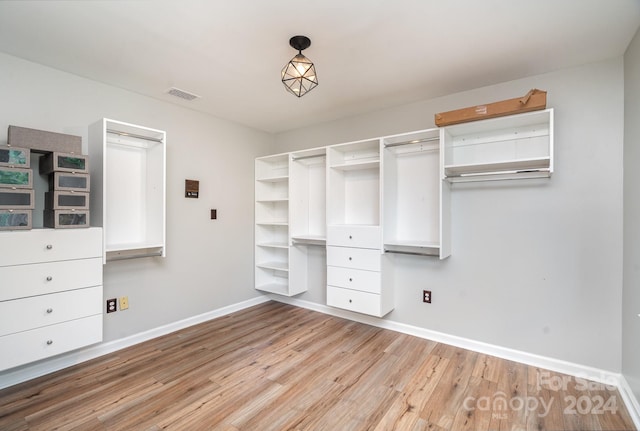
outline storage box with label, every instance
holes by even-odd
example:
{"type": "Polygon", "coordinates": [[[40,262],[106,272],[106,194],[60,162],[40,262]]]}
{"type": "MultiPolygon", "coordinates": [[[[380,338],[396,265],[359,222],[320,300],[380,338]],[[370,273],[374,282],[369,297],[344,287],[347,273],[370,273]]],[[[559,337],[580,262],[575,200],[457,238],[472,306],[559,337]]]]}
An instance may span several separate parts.
{"type": "Polygon", "coordinates": [[[0,188],[0,209],[34,209],[34,190],[30,189],[12,189],[0,188]]]}
{"type": "Polygon", "coordinates": [[[39,170],[40,174],[49,174],[53,172],[65,172],[88,173],[88,156],[79,154],[52,152],[53,153],[48,153],[40,159],[39,170]]]}
{"type": "Polygon", "coordinates": [[[33,171],[30,169],[25,169],[4,167],[0,167],[0,188],[9,188],[13,189],[22,188],[29,189],[33,188],[33,171]]]}
{"type": "Polygon", "coordinates": [[[52,228],[86,228],[90,226],[89,211],[81,210],[76,211],[72,210],[44,210],[43,223],[45,227],[52,228]]]}
{"type": "Polygon", "coordinates": [[[29,149],[6,146],[0,146],[0,167],[5,167],[30,168],[30,151],[29,149]]]}
{"type": "Polygon", "coordinates": [[[82,209],[84,210],[89,209],[89,193],[70,191],[49,191],[45,193],[45,209],[59,210],[64,209],[68,210],[73,209],[82,209]]]}
{"type": "Polygon", "coordinates": [[[0,210],[0,230],[28,230],[32,228],[32,210],[15,210],[11,209],[9,210],[0,210]]]}
{"type": "Polygon", "coordinates": [[[81,173],[69,172],[54,172],[50,174],[49,183],[49,189],[52,191],[65,191],[90,192],[90,175],[81,173]]]}
{"type": "Polygon", "coordinates": [[[31,149],[35,152],[45,153],[50,152],[57,152],[82,154],[82,138],[79,136],[40,130],[10,125],[8,129],[8,144],[12,146],[31,149]]]}

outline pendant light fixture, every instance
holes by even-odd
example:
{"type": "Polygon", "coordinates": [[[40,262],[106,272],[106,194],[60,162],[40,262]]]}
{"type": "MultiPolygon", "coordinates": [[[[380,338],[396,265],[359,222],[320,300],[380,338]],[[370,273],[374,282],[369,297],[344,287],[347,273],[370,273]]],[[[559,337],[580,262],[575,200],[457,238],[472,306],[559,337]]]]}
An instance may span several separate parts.
{"type": "Polygon", "coordinates": [[[318,82],[314,64],[302,54],[302,51],[310,46],[311,42],[309,38],[305,36],[293,36],[289,42],[290,46],[299,51],[298,54],[288,62],[282,70],[282,81],[288,91],[298,97],[302,96],[317,86],[318,82]]]}

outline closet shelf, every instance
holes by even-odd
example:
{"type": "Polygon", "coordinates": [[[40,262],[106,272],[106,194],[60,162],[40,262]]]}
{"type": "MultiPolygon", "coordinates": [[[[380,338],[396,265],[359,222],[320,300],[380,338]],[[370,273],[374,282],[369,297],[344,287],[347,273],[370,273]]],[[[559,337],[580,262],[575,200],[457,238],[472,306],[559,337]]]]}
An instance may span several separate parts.
{"type": "Polygon", "coordinates": [[[261,285],[256,286],[256,289],[265,292],[278,294],[286,296],[290,296],[288,292],[288,284],[272,283],[261,285]]]}
{"type": "Polygon", "coordinates": [[[387,252],[409,254],[433,256],[440,256],[440,245],[434,242],[405,240],[396,240],[394,241],[389,241],[384,243],[384,251],[387,252]]]}
{"type": "Polygon", "coordinates": [[[256,264],[257,267],[261,268],[287,272],[289,271],[287,262],[280,262],[272,261],[270,262],[264,262],[256,264]]]}
{"type": "Polygon", "coordinates": [[[285,242],[263,242],[265,243],[261,243],[255,244],[260,247],[275,248],[287,249],[289,245],[285,242]]]}
{"type": "Polygon", "coordinates": [[[287,202],[290,200],[287,198],[273,198],[269,199],[257,199],[256,202],[259,203],[272,203],[287,202]]]}
{"type": "Polygon", "coordinates": [[[322,236],[308,235],[301,235],[299,236],[292,236],[292,240],[294,244],[309,245],[318,245],[322,246],[326,245],[326,237],[322,236]]]}
{"type": "Polygon", "coordinates": [[[379,168],[380,164],[379,159],[375,160],[369,160],[358,161],[354,161],[345,163],[331,165],[330,167],[337,170],[349,171],[352,170],[361,170],[366,169],[379,168]]]}
{"type": "Polygon", "coordinates": [[[520,159],[487,163],[483,163],[448,165],[444,167],[445,176],[449,178],[470,175],[496,174],[509,172],[512,173],[526,173],[530,171],[548,170],[550,166],[550,157],[542,157],[538,158],[520,159]]]}
{"type": "Polygon", "coordinates": [[[289,179],[288,175],[284,175],[280,176],[276,176],[268,177],[256,178],[256,181],[261,182],[274,182],[272,183],[279,182],[285,182],[289,179]]]}
{"type": "Polygon", "coordinates": [[[256,225],[269,226],[288,226],[288,222],[284,221],[264,221],[262,222],[256,222],[256,225]]]}

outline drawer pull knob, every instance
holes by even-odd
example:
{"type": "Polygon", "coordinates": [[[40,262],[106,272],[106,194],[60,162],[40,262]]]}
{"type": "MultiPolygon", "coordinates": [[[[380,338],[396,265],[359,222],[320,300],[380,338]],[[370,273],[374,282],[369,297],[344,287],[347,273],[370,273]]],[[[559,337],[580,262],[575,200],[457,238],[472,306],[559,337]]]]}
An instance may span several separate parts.
{"type": "Polygon", "coordinates": [[[49,314],[51,314],[53,311],[53,309],[51,308],[49,308],[45,311],[49,314]]]}
{"type": "Polygon", "coordinates": [[[352,278],[349,278],[349,281],[352,282],[353,281],[352,278]]]}
{"type": "Polygon", "coordinates": [[[352,235],[349,235],[349,239],[352,239],[352,235]]]}
{"type": "Polygon", "coordinates": [[[46,247],[47,250],[50,250],[54,247],[50,244],[47,244],[46,247]]]}
{"type": "Polygon", "coordinates": [[[53,344],[53,340],[47,340],[46,344],[48,345],[52,345],[53,344]]]}
{"type": "Polygon", "coordinates": [[[52,276],[47,276],[46,279],[46,281],[52,281],[52,276]]]}
{"type": "Polygon", "coordinates": [[[352,261],[352,257],[347,258],[350,260],[348,261],[352,261]]]}
{"type": "Polygon", "coordinates": [[[349,299],[349,303],[352,303],[352,301],[353,300],[349,299]]]}

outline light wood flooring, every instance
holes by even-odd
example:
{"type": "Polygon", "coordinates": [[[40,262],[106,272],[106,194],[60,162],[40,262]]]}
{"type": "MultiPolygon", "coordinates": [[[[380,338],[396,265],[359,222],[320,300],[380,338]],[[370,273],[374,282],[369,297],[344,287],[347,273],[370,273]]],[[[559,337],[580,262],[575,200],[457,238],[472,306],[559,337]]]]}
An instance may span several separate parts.
{"type": "Polygon", "coordinates": [[[30,430],[165,430],[195,431],[202,430],[249,431],[312,430],[342,431],[349,430],[455,431],[468,430],[633,430],[632,422],[617,390],[489,356],[275,302],[269,302],[128,348],[37,379],[0,391],[0,431],[30,430]]]}

